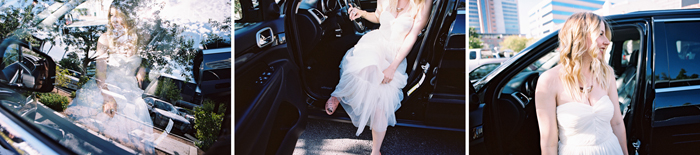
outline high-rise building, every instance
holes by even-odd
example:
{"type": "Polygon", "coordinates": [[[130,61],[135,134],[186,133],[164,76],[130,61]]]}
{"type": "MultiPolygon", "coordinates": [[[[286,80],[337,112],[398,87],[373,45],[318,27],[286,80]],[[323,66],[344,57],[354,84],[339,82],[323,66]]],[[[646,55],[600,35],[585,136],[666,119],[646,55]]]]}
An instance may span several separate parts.
{"type": "Polygon", "coordinates": [[[518,11],[518,5],[516,0],[469,0],[469,26],[474,28],[480,33],[507,34],[519,34],[520,32],[519,20],[518,11]]]}
{"type": "Polygon", "coordinates": [[[579,12],[592,12],[597,10],[601,8],[606,1],[592,0],[543,0],[528,12],[529,16],[527,21],[529,26],[529,34],[531,37],[538,38],[544,35],[554,31],[562,27],[567,18],[573,14],[579,12]]]}
{"type": "Polygon", "coordinates": [[[654,10],[681,9],[692,8],[700,8],[700,0],[636,0],[634,1],[624,1],[605,5],[600,9],[594,12],[595,13],[601,15],[608,15],[623,14],[631,12],[639,11],[654,10]]]}

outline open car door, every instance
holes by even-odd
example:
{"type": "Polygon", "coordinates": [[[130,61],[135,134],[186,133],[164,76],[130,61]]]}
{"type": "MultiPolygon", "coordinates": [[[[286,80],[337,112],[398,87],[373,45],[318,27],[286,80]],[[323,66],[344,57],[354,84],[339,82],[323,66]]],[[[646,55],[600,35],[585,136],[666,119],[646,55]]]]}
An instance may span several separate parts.
{"type": "Polygon", "coordinates": [[[259,0],[257,4],[249,0],[240,0],[240,19],[234,19],[235,33],[235,123],[235,154],[292,154],[298,138],[305,129],[307,114],[299,79],[299,69],[295,64],[292,54],[287,48],[285,37],[284,16],[279,13],[285,1],[265,0],[259,0]]]}

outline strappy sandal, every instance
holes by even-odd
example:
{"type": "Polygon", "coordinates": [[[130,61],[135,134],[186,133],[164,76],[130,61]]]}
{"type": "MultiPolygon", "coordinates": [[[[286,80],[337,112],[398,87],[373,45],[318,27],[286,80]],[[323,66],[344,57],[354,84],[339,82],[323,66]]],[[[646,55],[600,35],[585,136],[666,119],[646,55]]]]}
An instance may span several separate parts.
{"type": "Polygon", "coordinates": [[[337,108],[339,104],[339,100],[335,97],[331,97],[331,99],[330,97],[326,103],[325,108],[326,108],[326,112],[328,115],[332,115],[335,111],[337,108]]]}

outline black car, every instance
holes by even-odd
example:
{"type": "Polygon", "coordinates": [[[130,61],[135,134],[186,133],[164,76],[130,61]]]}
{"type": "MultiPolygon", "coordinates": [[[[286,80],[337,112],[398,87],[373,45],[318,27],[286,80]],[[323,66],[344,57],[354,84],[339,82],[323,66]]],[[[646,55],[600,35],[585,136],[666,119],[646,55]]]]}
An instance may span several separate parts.
{"type": "MultiPolygon", "coordinates": [[[[614,70],[619,97],[619,103],[626,129],[628,149],[631,154],[692,154],[700,151],[700,135],[697,130],[700,126],[700,79],[699,75],[700,57],[695,57],[700,51],[700,14],[700,9],[643,11],[605,17],[612,28],[611,48],[604,58],[614,70]]],[[[551,61],[551,57],[558,58],[558,32],[554,32],[536,43],[526,48],[513,58],[505,62],[484,78],[470,85],[470,153],[479,154],[540,154],[539,131],[535,112],[534,93],[537,80],[540,74],[556,65],[557,60],[551,61]]]]}
{"type": "MultiPolygon", "coordinates": [[[[308,117],[346,122],[351,122],[344,110],[339,110],[330,117],[324,111],[324,105],[340,78],[339,64],[346,51],[355,45],[362,35],[379,26],[363,20],[349,21],[347,14],[348,5],[358,6],[373,12],[376,7],[376,0],[356,1],[351,0],[291,1],[260,0],[258,4],[247,0],[239,1],[242,9],[241,19],[235,20],[235,93],[235,114],[236,154],[265,153],[291,154],[299,137],[305,128],[308,117]]],[[[405,97],[396,113],[398,126],[405,126],[465,132],[465,52],[466,48],[465,39],[465,0],[435,0],[426,2],[433,4],[430,20],[427,26],[419,36],[407,58],[408,83],[403,90],[405,97]]]]}

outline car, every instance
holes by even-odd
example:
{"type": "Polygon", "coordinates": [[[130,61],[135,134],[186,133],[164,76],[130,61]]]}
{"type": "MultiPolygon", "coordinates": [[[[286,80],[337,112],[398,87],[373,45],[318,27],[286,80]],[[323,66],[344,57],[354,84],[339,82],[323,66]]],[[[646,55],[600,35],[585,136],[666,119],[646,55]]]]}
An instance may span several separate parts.
{"type": "Polygon", "coordinates": [[[500,63],[487,63],[489,64],[484,64],[480,66],[476,67],[476,68],[469,72],[469,80],[472,82],[474,82],[482,78],[499,66],[500,66],[500,63]]]}
{"type": "MultiPolygon", "coordinates": [[[[700,139],[697,135],[697,129],[700,125],[700,112],[698,112],[700,87],[700,70],[696,69],[700,62],[695,56],[700,52],[700,30],[696,29],[700,25],[700,9],[641,11],[605,17],[612,30],[611,44],[605,54],[604,58],[614,71],[619,98],[618,102],[626,129],[626,146],[630,154],[689,154],[700,151],[700,139]]],[[[540,154],[540,140],[535,107],[534,93],[539,75],[545,71],[555,66],[558,55],[558,35],[559,31],[555,31],[525,49],[481,79],[470,84],[469,104],[470,120],[469,124],[470,136],[470,154],[540,154]],[[533,70],[531,66],[540,66],[533,70]]]]}
{"type": "Polygon", "coordinates": [[[195,119],[194,115],[192,111],[193,110],[186,109],[181,107],[177,107],[176,105],[175,109],[178,111],[178,115],[179,115],[185,118],[192,123],[189,125],[192,125],[194,123],[195,119]]]}
{"type": "MultiPolygon", "coordinates": [[[[49,107],[37,93],[41,93],[41,97],[50,96],[42,93],[53,93],[56,76],[56,58],[61,58],[64,53],[71,50],[60,44],[67,44],[66,38],[51,38],[72,32],[67,30],[66,24],[78,24],[82,22],[94,22],[98,25],[105,23],[109,4],[95,1],[73,0],[60,1],[25,1],[11,2],[3,6],[14,6],[2,9],[6,11],[19,11],[23,18],[3,18],[5,28],[17,29],[0,37],[0,103],[0,134],[3,154],[195,154],[201,151],[206,151],[205,147],[190,143],[188,139],[165,132],[159,133],[156,128],[151,135],[150,130],[131,130],[124,136],[135,138],[131,141],[117,139],[71,119],[66,113],[53,110],[55,106],[49,107]],[[133,145],[139,143],[154,149],[142,150],[133,145]],[[66,16],[71,11],[80,11],[80,17],[75,14],[66,16]],[[8,23],[21,23],[14,27],[8,23]],[[154,141],[158,137],[163,141],[154,141]],[[183,142],[170,143],[179,140],[183,142]]],[[[162,50],[170,50],[176,48],[166,39],[176,39],[181,37],[162,39],[171,35],[181,34],[179,22],[164,18],[146,21],[142,20],[133,21],[137,23],[151,22],[149,26],[156,26],[142,29],[158,36],[141,45],[148,46],[158,43],[169,44],[162,50]],[[150,28],[175,28],[158,30],[150,28]],[[177,29],[177,33],[170,33],[177,29]]],[[[191,130],[191,123],[185,118],[177,114],[172,105],[164,104],[153,100],[150,109],[159,113],[160,126],[168,121],[167,115],[173,117],[175,131],[180,130],[191,130]],[[171,107],[171,111],[164,111],[165,107],[171,107]]],[[[97,38],[101,32],[86,33],[91,37],[75,39],[74,45],[85,45],[84,51],[94,51],[95,44],[79,42],[97,38]]],[[[159,5],[168,4],[164,7],[152,7],[162,12],[147,15],[155,17],[165,17],[167,8],[173,5],[183,5],[183,3],[171,1],[159,5]]],[[[187,47],[178,45],[177,50],[186,51],[190,60],[198,41],[186,40],[187,47]]],[[[210,28],[205,20],[192,23],[205,28],[181,36],[190,40],[192,36],[205,36],[199,31],[210,28]]],[[[210,145],[230,144],[231,139],[196,138],[201,141],[208,141],[210,145]]],[[[79,55],[85,57],[81,64],[89,64],[94,58],[94,52],[86,52],[79,55]]],[[[173,69],[174,73],[187,73],[190,66],[182,66],[183,70],[173,69]]],[[[195,83],[185,85],[192,86],[192,98],[196,98],[195,83]]],[[[208,151],[216,152],[232,146],[223,146],[208,151]]],[[[226,1],[208,1],[208,4],[217,3],[225,5],[226,1]]],[[[88,68],[86,75],[92,76],[90,72],[95,69],[88,68]]],[[[172,60],[180,57],[164,55],[172,60]]],[[[203,17],[210,17],[208,13],[204,13],[203,17]]],[[[146,35],[150,33],[139,33],[139,35],[146,35]]],[[[221,129],[232,129],[225,126],[221,129]]],[[[9,14],[0,14],[4,17],[9,14]]],[[[228,30],[222,30],[223,34],[228,30]]],[[[148,56],[143,59],[149,60],[148,56]]]]}
{"type": "Polygon", "coordinates": [[[151,116],[153,121],[154,126],[167,127],[170,119],[173,121],[173,128],[178,129],[184,133],[189,132],[193,126],[191,122],[186,118],[180,115],[178,110],[171,104],[165,101],[158,99],[153,98],[153,107],[151,112],[151,116]]]}
{"type": "Polygon", "coordinates": [[[497,53],[492,53],[492,58],[487,55],[482,53],[483,52],[479,49],[469,49],[469,72],[473,71],[477,68],[486,64],[501,63],[509,59],[511,57],[499,56],[503,54],[504,53],[495,54],[497,53]]]}
{"type": "MultiPolygon", "coordinates": [[[[374,27],[363,19],[352,21],[348,19],[347,10],[349,5],[360,7],[372,12],[376,6],[376,0],[349,1],[323,0],[303,3],[299,0],[284,1],[262,0],[255,2],[248,0],[240,1],[241,8],[256,8],[241,10],[241,18],[234,21],[236,46],[234,46],[235,65],[235,108],[234,117],[236,141],[258,140],[245,143],[235,143],[235,154],[263,153],[268,154],[291,154],[299,137],[304,130],[308,118],[325,119],[349,123],[349,118],[344,110],[338,110],[329,117],[324,111],[324,105],[340,78],[340,71],[338,67],[343,56],[360,38],[374,27]]],[[[466,80],[465,72],[466,36],[466,2],[462,0],[431,0],[433,6],[428,24],[419,36],[411,51],[406,58],[407,64],[408,83],[402,90],[405,96],[400,108],[395,112],[398,126],[404,126],[460,132],[465,132],[466,112],[465,92],[466,80]]]]}

